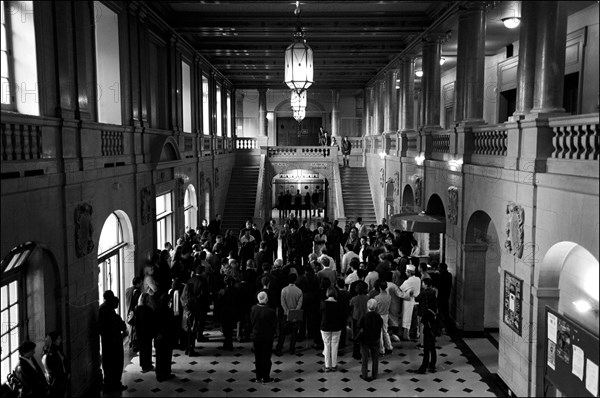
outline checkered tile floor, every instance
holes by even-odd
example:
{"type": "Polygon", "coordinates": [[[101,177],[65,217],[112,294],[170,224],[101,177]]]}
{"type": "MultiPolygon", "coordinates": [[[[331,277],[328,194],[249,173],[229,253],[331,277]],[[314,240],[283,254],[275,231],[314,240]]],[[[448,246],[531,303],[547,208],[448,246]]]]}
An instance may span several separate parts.
{"type": "MultiPolygon", "coordinates": [[[[496,396],[497,388],[487,384],[489,377],[483,377],[481,361],[467,359],[473,357],[472,353],[463,352],[449,336],[438,338],[438,360],[436,373],[422,375],[407,372],[421,364],[421,352],[413,342],[394,343],[394,353],[380,357],[379,378],[371,383],[360,379],[360,362],[351,358],[351,344],[349,344],[338,359],[338,372],[322,373],[323,359],[321,352],[311,348],[312,341],[297,342],[296,355],[285,354],[280,357],[273,355],[271,376],[276,379],[274,383],[266,385],[254,383],[254,356],[251,351],[251,343],[235,343],[235,351],[224,351],[217,348],[222,345],[221,332],[209,332],[210,342],[196,343],[199,356],[191,358],[179,350],[174,350],[172,370],[176,377],[164,382],[157,382],[154,371],[142,375],[137,356],[132,357],[126,366],[122,381],[129,388],[120,395],[125,397],[180,396],[300,396],[471,396],[477,397],[496,396]]],[[[286,340],[285,350],[289,347],[289,339],[286,340]]]]}

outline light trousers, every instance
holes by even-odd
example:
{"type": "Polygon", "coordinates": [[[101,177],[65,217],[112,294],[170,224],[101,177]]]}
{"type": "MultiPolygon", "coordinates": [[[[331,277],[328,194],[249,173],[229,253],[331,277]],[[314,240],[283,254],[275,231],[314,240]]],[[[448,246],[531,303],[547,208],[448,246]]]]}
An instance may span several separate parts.
{"type": "Polygon", "coordinates": [[[380,354],[384,354],[386,349],[388,350],[392,350],[392,346],[388,330],[388,321],[389,315],[387,314],[385,315],[381,315],[382,321],[383,319],[383,324],[380,336],[380,354]]]}
{"type": "Polygon", "coordinates": [[[323,356],[324,354],[325,367],[328,368],[336,367],[337,365],[338,347],[341,335],[341,331],[321,331],[321,333],[324,345],[323,356]]]}

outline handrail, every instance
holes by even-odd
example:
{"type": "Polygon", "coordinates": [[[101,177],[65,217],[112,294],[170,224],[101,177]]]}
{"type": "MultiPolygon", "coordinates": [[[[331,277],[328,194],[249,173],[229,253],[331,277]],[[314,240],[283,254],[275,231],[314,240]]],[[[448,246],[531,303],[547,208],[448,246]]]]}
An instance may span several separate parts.
{"type": "Polygon", "coordinates": [[[253,219],[256,224],[257,222],[257,227],[262,230],[262,227],[267,217],[265,215],[268,205],[267,201],[263,200],[263,195],[266,190],[265,173],[266,154],[261,154],[260,157],[259,174],[257,184],[257,190],[255,200],[254,216],[253,219]]]}

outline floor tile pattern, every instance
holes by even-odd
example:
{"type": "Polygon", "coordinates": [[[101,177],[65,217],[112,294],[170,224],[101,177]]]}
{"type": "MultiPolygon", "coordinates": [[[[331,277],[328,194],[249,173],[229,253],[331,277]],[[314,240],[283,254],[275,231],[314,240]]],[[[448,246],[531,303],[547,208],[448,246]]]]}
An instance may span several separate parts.
{"type": "Polygon", "coordinates": [[[360,362],[351,358],[351,343],[347,346],[338,359],[338,372],[326,373],[322,370],[323,360],[322,352],[311,348],[312,341],[297,342],[296,355],[285,353],[280,358],[274,355],[271,376],[275,379],[275,383],[264,385],[254,381],[254,356],[251,351],[251,343],[235,343],[234,351],[225,351],[218,348],[222,345],[222,337],[219,331],[208,332],[211,341],[197,344],[199,356],[191,358],[178,350],[174,350],[172,370],[176,377],[163,382],[157,382],[154,371],[142,374],[137,356],[132,356],[126,366],[122,381],[129,388],[119,395],[126,397],[193,396],[217,396],[221,397],[256,396],[349,396],[472,396],[477,397],[496,396],[498,390],[487,383],[490,378],[483,376],[481,362],[472,361],[473,353],[464,342],[444,336],[439,339],[437,372],[422,375],[408,372],[420,365],[422,354],[414,342],[404,342],[394,343],[394,352],[380,358],[379,379],[369,382],[360,379],[360,362]]]}

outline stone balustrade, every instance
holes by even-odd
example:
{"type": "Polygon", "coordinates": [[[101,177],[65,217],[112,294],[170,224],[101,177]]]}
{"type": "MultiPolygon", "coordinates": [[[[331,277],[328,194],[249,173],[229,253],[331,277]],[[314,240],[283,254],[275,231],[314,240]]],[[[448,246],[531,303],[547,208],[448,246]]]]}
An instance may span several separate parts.
{"type": "Polygon", "coordinates": [[[573,117],[573,116],[550,119],[549,125],[552,129],[553,134],[552,143],[554,148],[551,157],[557,159],[592,160],[599,160],[600,140],[598,133],[598,126],[599,120],[598,113],[594,115],[573,117]]]}
{"type": "Polygon", "coordinates": [[[2,161],[13,160],[20,160],[41,159],[43,154],[42,147],[42,124],[36,124],[34,119],[27,123],[21,122],[2,122],[1,126],[2,133],[1,140],[2,161]]]}
{"type": "Polygon", "coordinates": [[[505,156],[507,155],[508,129],[502,125],[497,125],[491,126],[478,127],[473,129],[474,153],[476,155],[505,156]]]}
{"type": "Polygon", "coordinates": [[[210,156],[212,153],[212,141],[211,136],[207,135],[203,135],[201,139],[201,151],[203,156],[210,156]]]}
{"type": "Polygon", "coordinates": [[[281,146],[277,147],[269,147],[267,154],[269,158],[277,157],[298,158],[332,158],[337,149],[329,147],[288,147],[281,146]]]}
{"type": "Polygon", "coordinates": [[[242,150],[257,149],[257,138],[255,137],[236,137],[235,142],[235,146],[236,150],[242,150]]]}
{"type": "Polygon", "coordinates": [[[432,144],[434,153],[441,153],[445,154],[450,152],[450,133],[446,132],[442,132],[438,133],[432,133],[432,144]]]}

